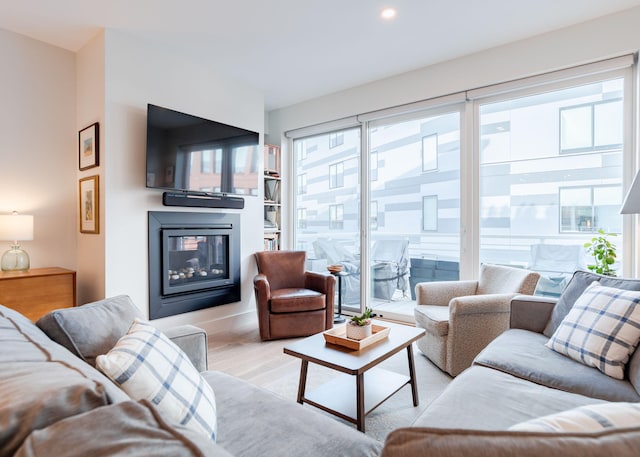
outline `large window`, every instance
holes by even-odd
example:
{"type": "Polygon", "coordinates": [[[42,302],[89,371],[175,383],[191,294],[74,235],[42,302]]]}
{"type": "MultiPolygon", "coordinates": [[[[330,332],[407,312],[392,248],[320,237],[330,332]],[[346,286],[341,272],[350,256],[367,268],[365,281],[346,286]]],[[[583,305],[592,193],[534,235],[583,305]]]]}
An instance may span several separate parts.
{"type": "MultiPolygon", "coordinates": [[[[600,229],[616,233],[622,233],[622,218],[619,212],[622,201],[623,153],[623,114],[624,78],[613,78],[520,96],[512,94],[479,103],[480,136],[478,142],[480,161],[479,177],[480,261],[519,266],[541,271],[544,280],[570,274],[576,269],[585,268],[588,262],[582,245],[600,229]]],[[[564,284],[559,280],[554,294],[559,294],[564,284]]],[[[615,243],[623,242],[618,236],[615,243]]]]}
{"type": "Polygon", "coordinates": [[[609,71],[600,65],[582,67],[539,77],[475,89],[434,100],[330,122],[326,132],[319,126],[289,133],[293,139],[293,172],[296,177],[294,248],[306,250],[317,269],[333,263],[342,263],[349,274],[343,282],[346,309],[413,299],[416,282],[476,277],[482,262],[539,270],[541,277],[537,293],[558,296],[573,271],[591,263],[583,246],[599,229],[617,234],[618,262],[614,268],[622,273],[625,254],[629,255],[629,223],[619,213],[625,186],[623,178],[630,178],[633,161],[629,142],[632,106],[631,58],[618,59],[609,71]],[[347,123],[353,127],[339,129],[334,126],[347,123]]]}

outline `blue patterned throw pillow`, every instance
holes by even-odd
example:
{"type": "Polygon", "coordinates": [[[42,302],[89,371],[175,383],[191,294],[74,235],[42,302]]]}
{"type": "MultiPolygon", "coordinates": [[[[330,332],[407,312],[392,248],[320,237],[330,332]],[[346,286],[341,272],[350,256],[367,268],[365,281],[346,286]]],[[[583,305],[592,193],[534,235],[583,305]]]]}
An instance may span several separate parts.
{"type": "Polygon", "coordinates": [[[96,358],[96,366],[115,382],[131,397],[135,400],[145,399],[154,404],[163,416],[191,429],[204,434],[215,442],[217,429],[215,396],[213,390],[192,364],[184,352],[163,334],[148,323],[136,319],[129,330],[106,355],[101,355],[96,358]]]}
{"type": "Polygon", "coordinates": [[[640,340],[640,292],[625,290],[602,286],[597,282],[593,282],[576,301],[574,305],[545,346],[550,348],[588,366],[594,367],[611,377],[623,380],[625,365],[640,340]]]}

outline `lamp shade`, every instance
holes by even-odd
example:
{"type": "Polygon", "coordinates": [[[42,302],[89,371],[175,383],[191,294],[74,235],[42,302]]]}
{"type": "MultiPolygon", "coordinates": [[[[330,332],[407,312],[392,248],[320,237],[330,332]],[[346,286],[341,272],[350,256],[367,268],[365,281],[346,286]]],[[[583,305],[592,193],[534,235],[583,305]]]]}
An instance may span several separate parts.
{"type": "Polygon", "coordinates": [[[640,172],[638,172],[635,177],[627,194],[624,200],[622,207],[620,211],[621,214],[640,214],[640,172]]]}
{"type": "Polygon", "coordinates": [[[34,226],[34,219],[32,215],[23,215],[13,214],[11,215],[0,215],[0,240],[12,241],[33,240],[34,226]]]}

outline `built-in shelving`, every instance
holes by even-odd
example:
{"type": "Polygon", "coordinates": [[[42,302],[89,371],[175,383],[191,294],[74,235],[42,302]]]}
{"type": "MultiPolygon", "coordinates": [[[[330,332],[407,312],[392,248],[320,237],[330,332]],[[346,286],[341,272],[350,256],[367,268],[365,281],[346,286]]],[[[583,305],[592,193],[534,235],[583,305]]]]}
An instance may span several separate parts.
{"type": "Polygon", "coordinates": [[[280,164],[280,147],[272,145],[264,145],[264,175],[263,179],[264,187],[264,250],[279,250],[281,239],[281,187],[280,164]]]}

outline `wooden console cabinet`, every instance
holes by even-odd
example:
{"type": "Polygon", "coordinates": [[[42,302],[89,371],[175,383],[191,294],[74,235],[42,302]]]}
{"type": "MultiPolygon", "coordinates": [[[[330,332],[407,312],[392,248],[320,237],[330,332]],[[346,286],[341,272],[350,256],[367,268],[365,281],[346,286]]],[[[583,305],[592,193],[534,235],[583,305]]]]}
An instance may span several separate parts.
{"type": "Polygon", "coordinates": [[[33,321],[35,321],[52,310],[76,306],[76,272],[62,268],[53,267],[49,268],[37,268],[24,272],[0,272],[0,304],[18,311],[33,321]]]}

